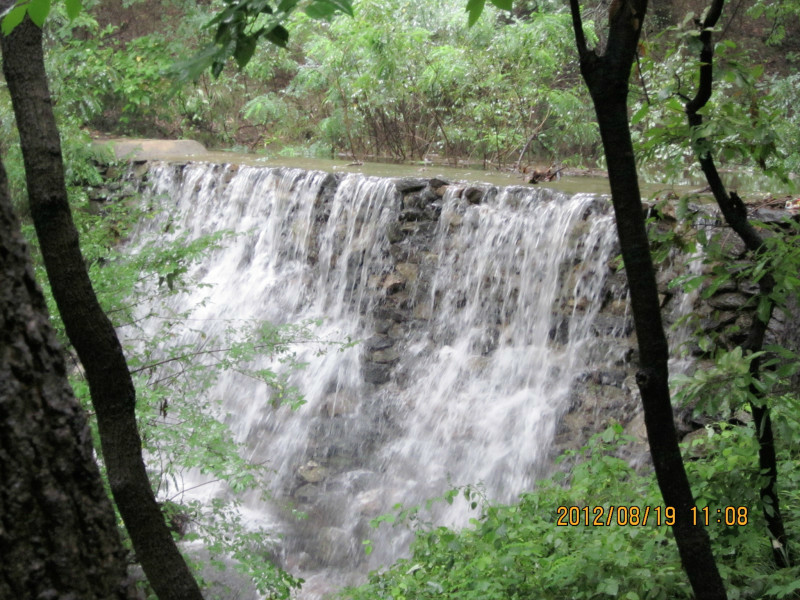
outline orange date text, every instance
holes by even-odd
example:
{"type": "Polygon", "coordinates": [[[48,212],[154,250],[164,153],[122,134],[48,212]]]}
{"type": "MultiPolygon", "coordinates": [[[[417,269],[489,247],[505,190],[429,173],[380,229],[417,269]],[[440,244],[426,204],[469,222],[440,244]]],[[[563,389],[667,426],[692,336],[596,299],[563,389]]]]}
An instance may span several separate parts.
{"type": "Polygon", "coordinates": [[[649,524],[674,526],[676,515],[674,507],[650,506],[638,506],[612,505],[610,506],[558,506],[556,526],[609,526],[613,525],[628,526],[645,526],[649,524]]]}

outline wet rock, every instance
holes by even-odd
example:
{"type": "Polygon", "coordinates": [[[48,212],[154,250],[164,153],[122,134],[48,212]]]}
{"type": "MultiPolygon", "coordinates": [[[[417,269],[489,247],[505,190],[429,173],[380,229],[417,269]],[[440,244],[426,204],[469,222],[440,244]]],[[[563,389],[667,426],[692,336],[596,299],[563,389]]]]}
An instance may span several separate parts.
{"type": "Polygon", "coordinates": [[[397,178],[392,180],[397,190],[402,193],[406,193],[421,190],[428,185],[428,180],[423,179],[409,177],[397,178]]]}
{"type": "MultiPolygon", "coordinates": [[[[330,205],[335,196],[335,194],[341,180],[341,175],[328,174],[321,184],[318,192],[316,205],[321,207],[330,205]]],[[[325,222],[328,218],[323,218],[320,222],[325,222]]]]}
{"type": "Polygon", "coordinates": [[[434,190],[430,187],[426,187],[419,195],[419,200],[422,204],[422,206],[428,205],[438,200],[438,196],[434,190]]]}
{"type": "Polygon", "coordinates": [[[629,335],[633,330],[633,323],[632,319],[622,318],[604,314],[598,314],[592,325],[592,331],[599,336],[624,337],[629,335]]]}
{"type": "Polygon", "coordinates": [[[792,218],[792,213],[789,211],[781,209],[767,208],[758,208],[753,214],[753,218],[766,224],[775,223],[779,223],[788,218],[792,218]]]}
{"type": "Polygon", "coordinates": [[[383,300],[383,304],[390,304],[403,312],[405,319],[408,315],[408,309],[411,303],[411,299],[409,293],[405,289],[388,295],[383,300]]]}
{"type": "Polygon", "coordinates": [[[318,483],[324,480],[327,475],[327,470],[315,461],[311,460],[298,468],[297,475],[304,481],[308,483],[318,483]]]}
{"type": "Polygon", "coordinates": [[[147,172],[148,173],[150,166],[147,161],[141,161],[137,160],[132,163],[131,169],[131,173],[136,179],[143,178],[147,172]]]}
{"type": "Polygon", "coordinates": [[[418,237],[412,242],[416,244],[420,244],[424,242],[424,239],[419,238],[428,238],[428,236],[432,235],[436,228],[436,223],[425,219],[418,221],[411,221],[403,222],[401,225],[402,230],[418,237]]]}
{"type": "MultiPolygon", "coordinates": [[[[413,247],[411,245],[403,244],[392,244],[389,249],[390,254],[396,262],[404,262],[410,260],[414,253],[413,247]]],[[[405,232],[403,234],[405,237],[405,232]]]]}
{"type": "Polygon", "coordinates": [[[415,264],[411,263],[399,263],[395,267],[400,276],[408,283],[413,283],[416,281],[419,271],[419,266],[415,264]]]}
{"type": "Polygon", "coordinates": [[[740,293],[730,292],[728,293],[724,293],[713,296],[708,302],[709,305],[720,310],[734,310],[741,309],[748,300],[746,296],[740,293]]]}
{"type": "Polygon", "coordinates": [[[377,516],[382,512],[384,491],[380,489],[371,489],[358,494],[355,499],[355,507],[357,512],[363,516],[372,517],[377,516]]]}
{"type": "Polygon", "coordinates": [[[619,317],[628,316],[629,310],[629,305],[626,299],[616,299],[610,301],[606,307],[605,306],[603,311],[611,315],[619,317]]]}
{"type": "Polygon", "coordinates": [[[695,458],[703,457],[706,453],[707,449],[704,442],[710,438],[713,434],[713,431],[704,427],[690,432],[683,436],[681,442],[687,446],[688,450],[688,456],[695,458]]]}
{"type": "Polygon", "coordinates": [[[406,208],[401,211],[399,218],[402,222],[426,220],[426,215],[425,211],[419,208],[406,208]]]}
{"type": "Polygon", "coordinates": [[[334,418],[352,414],[356,411],[358,403],[356,398],[346,393],[338,392],[325,399],[322,405],[322,414],[329,418],[334,418]]]}
{"type": "Polygon", "coordinates": [[[437,221],[441,215],[442,209],[442,205],[438,202],[433,202],[426,207],[425,212],[426,218],[432,221],[437,221]]]}
{"type": "Polygon", "coordinates": [[[390,380],[391,368],[390,364],[383,364],[371,362],[365,362],[362,366],[362,376],[365,382],[377,385],[384,384],[390,380]]]}
{"type": "Polygon", "coordinates": [[[392,339],[397,340],[404,339],[406,336],[406,329],[403,325],[399,324],[394,324],[387,333],[392,339]]]}
{"type": "MultiPolygon", "coordinates": [[[[737,291],[737,285],[735,280],[731,278],[722,283],[717,289],[715,294],[719,294],[737,291]]],[[[701,287],[702,290],[705,290],[709,288],[711,284],[711,280],[706,280],[701,287]]]]}
{"type": "Polygon", "coordinates": [[[390,320],[397,323],[400,322],[405,322],[407,318],[403,312],[390,306],[382,306],[375,309],[374,314],[375,318],[383,320],[390,320]]]}
{"type": "Polygon", "coordinates": [[[636,355],[635,345],[630,338],[606,337],[598,340],[588,352],[587,359],[593,364],[604,364],[618,366],[628,365],[632,363],[636,355]]]}
{"type": "Polygon", "coordinates": [[[483,199],[486,193],[486,189],[480,187],[474,186],[470,186],[465,188],[462,194],[462,197],[472,204],[479,204],[483,199]]]}
{"type": "Polygon", "coordinates": [[[675,266],[670,266],[659,269],[656,274],[656,280],[658,287],[658,291],[661,293],[665,293],[669,291],[669,286],[673,283],[679,272],[675,266]]]}
{"type": "Polygon", "coordinates": [[[395,222],[389,225],[386,230],[387,238],[390,243],[394,244],[401,241],[405,238],[406,232],[402,228],[399,223],[395,222]]]}
{"type": "Polygon", "coordinates": [[[284,567],[287,571],[292,572],[300,570],[304,570],[313,567],[313,561],[310,555],[305,552],[298,552],[287,556],[284,562],[284,567]]]}
{"type": "Polygon", "coordinates": [[[427,297],[416,302],[413,307],[412,316],[414,319],[429,320],[433,317],[433,302],[427,297]]]}
{"type": "Polygon", "coordinates": [[[732,324],[737,320],[739,313],[732,311],[715,311],[707,317],[701,319],[700,324],[701,328],[705,331],[714,331],[724,326],[732,324]]]}
{"type": "Polygon", "coordinates": [[[382,334],[386,334],[392,326],[393,322],[387,319],[379,319],[375,321],[373,328],[376,333],[382,334]]]}
{"type": "Polygon", "coordinates": [[[387,336],[383,335],[377,335],[371,337],[364,342],[365,349],[370,352],[378,350],[382,350],[390,347],[394,345],[394,340],[387,336]]]}
{"type": "Polygon", "coordinates": [[[294,499],[300,502],[310,504],[316,503],[324,493],[324,488],[314,484],[306,484],[297,488],[292,495],[294,499]]]}
{"type": "Polygon", "coordinates": [[[396,273],[392,273],[385,277],[382,286],[385,292],[390,295],[395,294],[405,289],[406,281],[403,277],[396,273]]]}
{"type": "Polygon", "coordinates": [[[400,353],[394,348],[385,348],[387,349],[374,351],[369,355],[369,359],[375,363],[388,364],[395,364],[400,358],[400,353]]]}
{"type": "Polygon", "coordinates": [[[434,191],[427,186],[425,189],[419,192],[406,195],[403,200],[403,209],[414,209],[423,210],[430,204],[438,199],[438,197],[434,191]]]}
{"type": "Polygon", "coordinates": [[[567,319],[560,319],[550,328],[549,335],[549,339],[558,344],[567,344],[569,337],[569,323],[567,319]]]}
{"type": "Polygon", "coordinates": [[[636,381],[635,375],[629,375],[623,382],[622,386],[622,390],[628,394],[633,404],[638,405],[641,403],[641,394],[640,390],[636,381]]]}
{"type": "Polygon", "coordinates": [[[627,376],[627,372],[619,370],[605,370],[597,373],[597,382],[601,385],[617,387],[621,387],[627,376]]]}
{"type": "Polygon", "coordinates": [[[629,422],[625,427],[624,433],[633,437],[640,443],[647,443],[648,439],[644,418],[644,412],[640,410],[629,422]]]}
{"type": "Polygon", "coordinates": [[[738,288],[740,292],[748,296],[752,296],[760,292],[760,288],[758,284],[750,281],[742,281],[738,283],[738,288]]]}
{"type": "Polygon", "coordinates": [[[421,194],[419,193],[407,194],[403,199],[403,209],[417,209],[421,210],[425,208],[425,203],[421,199],[421,194]]]}

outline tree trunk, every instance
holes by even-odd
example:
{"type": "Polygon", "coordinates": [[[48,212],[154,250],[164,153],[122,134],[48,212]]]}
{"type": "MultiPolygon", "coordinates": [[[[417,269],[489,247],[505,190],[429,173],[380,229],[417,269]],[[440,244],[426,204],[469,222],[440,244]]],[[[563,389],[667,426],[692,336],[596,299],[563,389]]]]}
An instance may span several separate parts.
{"type": "Polygon", "coordinates": [[[662,323],[655,274],[649,247],[627,112],[628,82],[647,5],[647,0],[623,0],[613,3],[609,16],[609,35],[605,52],[601,55],[586,46],[578,0],[570,0],[581,70],[593,100],[605,153],[617,226],[628,283],[640,355],[640,369],[635,377],[641,392],[646,429],[657,479],[665,505],[675,508],[676,519],[673,530],[683,565],[697,600],[725,600],[726,593],[713,556],[708,535],[702,525],[694,525],[691,510],[695,504],[679,449],[668,385],[668,346],[662,323]]]}
{"type": "Polygon", "coordinates": [[[49,323],[44,298],[35,282],[28,254],[11,207],[4,168],[0,161],[0,557],[0,598],[78,598],[88,600],[125,599],[133,588],[127,580],[125,554],[121,544],[112,505],[106,495],[94,457],[87,421],[67,382],[64,357],[49,323]]]}
{"type": "MultiPolygon", "coordinates": [[[[791,566],[787,535],[784,526],[777,489],[777,461],[769,407],[766,403],[763,391],[755,385],[750,385],[750,393],[755,400],[750,403],[756,428],[755,432],[759,445],[759,470],[763,482],[759,490],[763,512],[772,543],[773,558],[777,566],[782,568],[791,566]]],[[[758,258],[764,251],[764,242],[762,236],[748,220],[746,207],[737,194],[728,192],[709,152],[697,152],[698,161],[721,211],[726,221],[752,253],[758,258]]],[[[724,0],[713,0],[699,29],[700,52],[699,83],[696,96],[685,104],[688,123],[695,129],[702,125],[703,117],[700,111],[711,97],[713,84],[713,63],[714,49],[712,39],[712,31],[721,16],[724,0]]],[[[769,306],[766,316],[755,315],[747,338],[742,347],[747,354],[762,351],[765,334],[775,305],[770,298],[776,282],[769,268],[766,274],[758,281],[759,291],[756,300],[767,299],[769,306]]],[[[761,358],[753,358],[750,363],[749,372],[754,380],[760,380],[761,358]]],[[[696,143],[705,144],[705,138],[698,138],[696,143]]]]}
{"type": "Polygon", "coordinates": [[[116,332],[97,301],[79,247],[78,234],[73,222],[67,199],[59,136],[52,109],[44,67],[41,30],[27,18],[8,35],[2,37],[3,69],[13,105],[21,141],[31,211],[51,287],[68,335],[84,367],[97,417],[104,459],[113,495],[134,547],[135,552],[150,583],[161,600],[201,600],[200,591],[174,541],[156,502],[143,461],[135,414],[135,391],[116,332]]]}

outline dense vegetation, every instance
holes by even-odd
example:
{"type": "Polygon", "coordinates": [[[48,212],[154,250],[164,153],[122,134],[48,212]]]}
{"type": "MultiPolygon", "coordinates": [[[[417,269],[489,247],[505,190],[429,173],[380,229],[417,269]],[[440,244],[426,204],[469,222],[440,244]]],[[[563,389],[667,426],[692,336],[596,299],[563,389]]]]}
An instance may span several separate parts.
{"type": "MultiPolygon", "coordinates": [[[[231,65],[214,78],[209,72],[177,87],[173,76],[187,69],[181,61],[199,49],[198,32],[209,17],[207,3],[149,1],[90,5],[72,22],[58,3],[47,25],[49,74],[59,116],[74,206],[84,206],[89,187],[103,181],[89,157],[87,133],[198,137],[213,147],[240,148],[290,155],[369,157],[414,161],[445,159],[521,169],[533,162],[603,166],[591,105],[575,64],[571,22],[561,3],[527,1],[510,13],[490,10],[469,29],[462,1],[365,0],[356,4],[355,17],[317,21],[299,12],[291,18],[289,48],[260,47],[242,70],[231,65]]],[[[565,458],[572,470],[543,483],[513,506],[496,506],[473,488],[453,492],[445,501],[461,495],[478,511],[472,527],[460,532],[426,525],[419,509],[404,510],[401,520],[417,528],[412,557],[372,577],[366,587],[346,593],[355,598],[672,598],[691,597],[666,526],[657,524],[556,527],[556,506],[658,506],[662,503],[650,474],[637,473],[616,456],[621,442],[613,429],[594,439],[588,447],[565,458]]],[[[724,40],[716,90],[703,131],[690,130],[682,107],[696,76],[691,19],[677,14],[653,27],[642,44],[637,74],[640,84],[630,100],[640,159],[674,181],[691,163],[692,141],[710,140],[722,164],[761,171],[783,186],[800,164],[795,59],[796,5],[758,0],[729,23],[739,42],[724,40]]],[[[742,414],[754,393],[749,367],[754,356],[705,338],[698,341],[715,366],[679,383],[683,400],[716,419],[683,450],[699,507],[712,507],[710,533],[730,598],[796,598],[800,574],[797,568],[775,569],[758,499],[759,479],[752,421],[742,414]],[[715,508],[738,507],[729,524],[716,524],[715,508]],[[748,509],[745,526],[738,506],[748,509]]],[[[194,401],[216,373],[181,347],[162,348],[158,358],[148,354],[149,344],[131,346],[131,369],[137,375],[144,437],[160,464],[153,472],[153,486],[162,489],[185,468],[199,467],[229,482],[235,491],[256,486],[262,473],[239,458],[228,431],[194,401]],[[179,374],[204,372],[188,389],[178,377],[154,380],[146,366],[167,356],[179,374]],[[164,426],[166,415],[186,428],[164,426]]],[[[106,308],[119,327],[143,327],[130,311],[139,293],[171,295],[183,286],[188,265],[221,240],[205,239],[124,257],[113,246],[139,214],[122,208],[100,216],[79,212],[85,256],[106,308]]],[[[789,538],[797,540],[800,517],[797,392],[791,384],[797,358],[788,349],[770,348],[769,376],[755,384],[772,408],[777,432],[781,494],[789,538]]],[[[286,596],[299,582],[264,564],[270,548],[265,538],[243,531],[231,506],[180,508],[170,505],[177,515],[208,513],[198,530],[209,546],[244,563],[262,590],[286,596]]],[[[240,368],[257,352],[284,353],[289,339],[313,337],[307,330],[279,331],[255,323],[252,330],[232,332],[230,339],[215,341],[225,350],[215,368],[240,368]]],[[[766,268],[783,275],[773,300],[789,309],[798,285],[797,231],[770,237],[769,262],[755,260],[750,270],[737,275],[758,282],[766,268]]],[[[2,97],[3,152],[11,172],[12,192],[19,199],[24,188],[8,100],[2,97]]],[[[684,282],[708,290],[725,284],[724,249],[718,249],[701,279],[684,282]]],[[[166,344],[180,314],[156,334],[166,344]]],[[[280,390],[273,372],[254,373],[280,390]]],[[[598,6],[597,22],[607,18],[598,6]]],[[[85,384],[73,383],[85,397],[85,384]]]]}
{"type": "MultiPolygon", "coordinates": [[[[562,467],[570,469],[540,483],[534,492],[523,494],[518,503],[506,506],[489,503],[475,487],[454,491],[440,500],[452,502],[462,495],[476,510],[471,527],[458,531],[426,523],[424,506],[403,510],[394,526],[411,526],[417,531],[410,558],[398,562],[385,572],[372,574],[368,585],[344,592],[343,597],[361,600],[431,598],[488,599],[537,598],[559,600],[567,598],[578,599],[624,598],[628,600],[692,598],[668,525],[672,523],[651,474],[638,474],[616,455],[627,441],[615,428],[595,436],[585,448],[562,457],[562,467]],[[576,507],[571,515],[557,507],[576,507]]],[[[764,523],[758,510],[757,473],[752,459],[755,448],[751,426],[730,426],[723,423],[711,426],[684,447],[685,458],[699,507],[711,507],[709,531],[729,598],[792,598],[800,587],[797,568],[774,570],[769,561],[769,548],[763,537],[764,523]]],[[[781,447],[783,485],[795,497],[786,516],[792,530],[797,532],[800,516],[797,501],[797,441],[790,441],[781,447]]],[[[783,413],[786,439],[797,440],[799,422],[795,417],[783,413]]],[[[383,526],[393,518],[379,519],[375,526],[383,526]]]]}
{"type": "MultiPolygon", "coordinates": [[[[576,66],[569,14],[562,2],[520,2],[511,14],[491,9],[469,29],[459,0],[431,3],[408,0],[358,2],[354,17],[341,16],[326,23],[296,11],[286,26],[292,31],[285,51],[263,43],[243,70],[231,63],[216,79],[209,71],[176,90],[171,76],[202,43],[197,33],[210,16],[205,3],[140,0],[132,3],[106,2],[92,6],[71,23],[64,15],[48,21],[49,69],[63,124],[98,133],[197,138],[215,148],[247,149],[272,154],[413,160],[465,160],[498,167],[524,166],[534,162],[592,166],[603,162],[588,96],[576,66]]],[[[733,37],[725,38],[720,93],[716,97],[714,133],[729,163],[758,165],[769,170],[797,166],[797,117],[793,108],[795,81],[793,37],[796,16],[788,10],[777,11],[769,2],[757,2],[725,22],[733,37]],[[758,62],[751,62],[748,53],[757,53],[758,62]]],[[[633,91],[636,130],[643,138],[645,164],[660,170],[666,162],[679,175],[684,167],[686,130],[676,131],[670,124],[691,67],[686,46],[674,41],[690,34],[691,20],[676,30],[663,31],[663,22],[654,21],[645,34],[639,62],[639,87],[633,91]]],[[[602,5],[586,13],[602,23],[606,18],[602,5]]]]}

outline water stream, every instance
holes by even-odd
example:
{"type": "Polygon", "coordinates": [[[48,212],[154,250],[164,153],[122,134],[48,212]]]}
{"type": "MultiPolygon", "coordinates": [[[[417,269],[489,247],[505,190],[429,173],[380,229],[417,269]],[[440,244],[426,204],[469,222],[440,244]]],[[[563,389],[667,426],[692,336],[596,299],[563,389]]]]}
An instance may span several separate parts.
{"type": "MultiPolygon", "coordinates": [[[[295,350],[309,365],[293,378],[306,398],[298,410],[273,406],[268,388],[236,373],[223,376],[208,394],[220,399],[237,439],[246,443],[253,461],[266,461],[275,472],[270,484],[273,501],[265,504],[254,494],[247,502],[248,515],[284,534],[277,556],[284,566],[309,581],[300,598],[316,598],[398,557],[408,544],[408,532],[398,528],[371,529],[367,523],[399,502],[409,507],[461,484],[481,484],[490,498],[509,502],[550,468],[560,418],[571,408],[577,381],[622,360],[611,340],[624,334],[626,318],[611,321],[599,311],[610,302],[609,264],[615,253],[615,234],[608,201],[589,194],[570,195],[542,188],[488,187],[479,203],[469,198],[461,185],[430,187],[410,194],[403,180],[295,169],[243,166],[238,168],[200,163],[183,166],[158,164],[150,168],[146,195],[167,209],[142,227],[165,236],[227,230],[239,233],[222,250],[211,253],[193,273],[205,286],[174,299],[175,310],[193,308],[182,342],[199,346],[234,322],[261,319],[283,324],[323,319],[315,333],[324,338],[361,340],[349,349],[316,355],[317,347],[299,344],[295,350]],[[287,516],[289,505],[309,514],[302,522],[287,516]],[[360,542],[372,538],[375,551],[367,558],[360,542]]],[[[458,503],[434,515],[442,522],[463,524],[469,511],[458,503]]],[[[220,487],[206,486],[196,492],[204,498],[225,492],[220,487]]]]}

